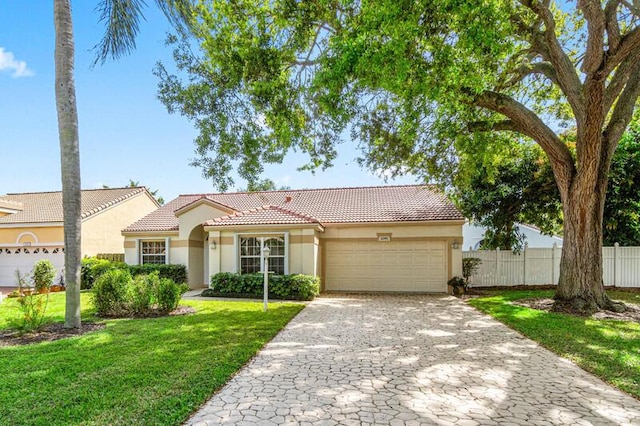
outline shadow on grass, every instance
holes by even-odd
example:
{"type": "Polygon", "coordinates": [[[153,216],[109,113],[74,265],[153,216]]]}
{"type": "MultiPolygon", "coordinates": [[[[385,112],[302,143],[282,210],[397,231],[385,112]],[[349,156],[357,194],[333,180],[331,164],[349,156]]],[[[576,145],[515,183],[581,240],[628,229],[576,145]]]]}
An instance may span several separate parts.
{"type": "Polygon", "coordinates": [[[267,314],[247,303],[211,305],[207,302],[189,302],[199,310],[191,315],[146,319],[107,320],[105,329],[78,337],[30,346],[0,348],[0,354],[4,361],[0,365],[0,375],[3,379],[3,388],[0,397],[3,421],[13,424],[180,424],[286,324],[304,306],[296,305],[276,305],[267,314]]]}

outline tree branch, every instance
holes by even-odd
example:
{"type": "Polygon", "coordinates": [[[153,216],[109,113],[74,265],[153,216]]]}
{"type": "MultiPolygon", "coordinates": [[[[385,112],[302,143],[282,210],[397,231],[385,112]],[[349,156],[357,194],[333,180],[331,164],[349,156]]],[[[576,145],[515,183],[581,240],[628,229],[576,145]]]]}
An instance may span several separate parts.
{"type": "Polygon", "coordinates": [[[496,122],[484,121],[471,122],[467,124],[467,128],[469,132],[482,132],[505,131],[518,131],[517,127],[513,121],[509,120],[505,120],[496,122]]]}
{"type": "Polygon", "coordinates": [[[636,27],[621,38],[617,49],[613,51],[610,51],[609,55],[605,58],[605,65],[604,67],[605,75],[609,75],[612,71],[634,51],[640,48],[640,27],[636,27]]]}
{"type": "Polygon", "coordinates": [[[612,113],[608,124],[607,124],[603,133],[607,151],[609,156],[613,155],[618,142],[631,120],[636,102],[640,93],[640,62],[635,61],[632,72],[629,75],[626,86],[619,97],[612,113]]]}
{"type": "Polygon", "coordinates": [[[619,0],[609,0],[606,5],[604,9],[605,18],[606,22],[606,27],[608,43],[608,47],[609,51],[613,51],[617,50],[620,42],[620,28],[619,23],[617,17],[617,9],[620,3],[619,0]]]}
{"type": "Polygon", "coordinates": [[[633,73],[640,59],[640,50],[637,50],[626,58],[617,68],[606,89],[605,94],[603,111],[607,112],[609,111],[625,86],[629,80],[630,75],[633,73]]]}
{"type": "Polygon", "coordinates": [[[578,0],[578,7],[582,12],[587,22],[587,43],[584,58],[581,69],[584,73],[590,75],[599,70],[603,60],[604,54],[604,34],[606,27],[605,13],[602,9],[600,0],[578,0]]]}
{"type": "Polygon", "coordinates": [[[487,91],[473,98],[473,104],[500,113],[509,119],[512,123],[514,130],[531,138],[538,143],[549,157],[560,191],[566,194],[575,171],[575,166],[569,149],[558,137],[535,113],[519,102],[505,95],[495,92],[487,91]]]}
{"type": "Polygon", "coordinates": [[[556,72],[558,85],[566,97],[572,109],[577,122],[579,126],[585,121],[586,116],[584,96],[582,90],[582,84],[573,64],[569,57],[565,52],[556,36],[556,24],[547,2],[543,3],[537,0],[519,0],[522,5],[530,9],[540,17],[544,25],[543,40],[534,40],[534,44],[540,44],[545,43],[541,50],[546,51],[545,60],[552,64],[556,72]]]}
{"type": "Polygon", "coordinates": [[[504,88],[508,88],[513,86],[520,82],[529,75],[538,74],[543,75],[557,85],[558,83],[558,78],[554,67],[548,62],[538,62],[531,64],[525,64],[518,68],[512,78],[499,87],[504,88]]]}

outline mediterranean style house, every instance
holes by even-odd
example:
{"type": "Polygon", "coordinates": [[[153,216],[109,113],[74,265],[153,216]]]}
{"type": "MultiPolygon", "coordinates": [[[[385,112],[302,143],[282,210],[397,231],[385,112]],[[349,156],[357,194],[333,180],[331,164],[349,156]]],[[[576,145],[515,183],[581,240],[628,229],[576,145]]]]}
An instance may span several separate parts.
{"type": "MultiPolygon", "coordinates": [[[[19,270],[27,274],[38,259],[50,259],[60,274],[64,267],[64,238],[62,192],[14,193],[0,196],[0,287],[15,287],[15,271],[19,270]]],[[[126,226],[157,209],[159,205],[152,195],[144,187],[82,190],[82,215],[81,248],[82,256],[90,256],[100,253],[122,253],[124,240],[121,231],[126,226]]]]}
{"type": "Polygon", "coordinates": [[[429,292],[446,292],[448,279],[461,273],[462,255],[461,251],[463,216],[433,185],[392,186],[182,195],[132,224],[123,230],[126,263],[170,263],[187,265],[190,288],[207,287],[212,275],[219,272],[253,273],[263,270],[262,250],[266,247],[270,248],[269,270],[276,274],[305,274],[321,276],[322,291],[429,292]]]}

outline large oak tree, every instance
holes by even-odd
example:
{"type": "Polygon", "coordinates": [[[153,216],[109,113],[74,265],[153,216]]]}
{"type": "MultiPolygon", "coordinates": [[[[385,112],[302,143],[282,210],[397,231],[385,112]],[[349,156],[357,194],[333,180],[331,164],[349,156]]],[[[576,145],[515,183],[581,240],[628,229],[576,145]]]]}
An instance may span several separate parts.
{"type": "Polygon", "coordinates": [[[602,217],[610,163],[619,140],[631,118],[640,89],[640,13],[637,2],[628,0],[581,0],[558,5],[548,0],[320,0],[299,2],[291,0],[248,0],[229,2],[216,0],[201,4],[197,14],[201,26],[195,42],[172,37],[168,42],[176,44],[175,56],[179,70],[189,75],[186,83],[159,65],[160,97],[170,111],[178,111],[193,120],[199,129],[196,164],[222,187],[230,183],[228,173],[236,163],[241,176],[256,179],[264,162],[281,162],[289,148],[310,153],[310,167],[329,166],[336,155],[335,145],[347,127],[363,149],[362,165],[395,173],[410,172],[445,182],[457,172],[458,159],[465,156],[483,157],[524,137],[535,141],[548,156],[563,203],[565,241],[556,299],[582,312],[606,307],[619,308],[608,299],[602,284],[602,217]],[[565,125],[577,128],[575,156],[558,135],[565,125]]]}

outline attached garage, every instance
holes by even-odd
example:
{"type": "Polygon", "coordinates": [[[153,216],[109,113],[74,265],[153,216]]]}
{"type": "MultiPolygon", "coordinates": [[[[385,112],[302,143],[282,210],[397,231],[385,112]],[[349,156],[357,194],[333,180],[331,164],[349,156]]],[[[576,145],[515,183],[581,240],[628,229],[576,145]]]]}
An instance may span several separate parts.
{"type": "Polygon", "coordinates": [[[64,251],[62,247],[38,247],[34,246],[24,247],[0,247],[0,287],[17,287],[16,276],[16,270],[18,270],[23,274],[28,274],[32,269],[35,262],[42,259],[47,259],[51,261],[55,268],[57,273],[56,282],[64,269],[64,251]]]}
{"type": "Polygon", "coordinates": [[[448,265],[447,240],[371,241],[344,241],[326,241],[325,246],[325,291],[353,291],[442,293],[447,290],[448,265]]]}

